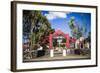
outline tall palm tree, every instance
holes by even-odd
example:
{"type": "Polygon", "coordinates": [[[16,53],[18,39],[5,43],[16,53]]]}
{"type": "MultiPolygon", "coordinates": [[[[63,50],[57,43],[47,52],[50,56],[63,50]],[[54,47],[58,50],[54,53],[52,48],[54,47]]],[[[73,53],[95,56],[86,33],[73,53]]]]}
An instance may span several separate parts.
{"type": "Polygon", "coordinates": [[[74,24],[75,18],[73,17],[72,16],[69,22],[69,25],[71,29],[73,29],[75,25],[74,24]]]}
{"type": "Polygon", "coordinates": [[[78,39],[79,38],[82,36],[83,36],[83,27],[79,27],[78,23],[76,26],[75,23],[75,17],[71,17],[70,21],[69,22],[69,26],[71,30],[72,34],[72,36],[78,39]]]}

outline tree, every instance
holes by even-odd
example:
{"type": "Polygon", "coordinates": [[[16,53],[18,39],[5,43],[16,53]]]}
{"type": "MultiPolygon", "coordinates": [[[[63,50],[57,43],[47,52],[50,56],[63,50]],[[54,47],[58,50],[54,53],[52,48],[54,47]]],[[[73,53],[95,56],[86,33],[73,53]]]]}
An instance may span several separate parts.
{"type": "Polygon", "coordinates": [[[30,33],[31,29],[30,31],[31,27],[31,23],[32,25],[31,20],[31,12],[26,10],[23,10],[23,35],[27,34],[25,33],[30,33]]]}
{"type": "Polygon", "coordinates": [[[73,17],[71,17],[71,19],[69,23],[70,28],[73,29],[75,25],[74,26],[74,22],[75,18],[73,17]]]}
{"type": "Polygon", "coordinates": [[[80,24],[75,24],[75,17],[71,17],[70,21],[69,22],[69,26],[71,30],[72,36],[78,39],[79,38],[83,36],[86,31],[86,28],[83,26],[78,25],[80,24]]]}
{"type": "Polygon", "coordinates": [[[31,45],[31,49],[32,48],[34,43],[35,44],[43,43],[42,41],[44,41],[44,43],[46,42],[48,41],[45,41],[46,36],[49,36],[49,34],[54,32],[55,30],[51,28],[51,26],[49,22],[46,17],[47,16],[43,16],[41,12],[42,11],[28,10],[23,10],[23,35],[25,33],[29,33],[31,45]]]}

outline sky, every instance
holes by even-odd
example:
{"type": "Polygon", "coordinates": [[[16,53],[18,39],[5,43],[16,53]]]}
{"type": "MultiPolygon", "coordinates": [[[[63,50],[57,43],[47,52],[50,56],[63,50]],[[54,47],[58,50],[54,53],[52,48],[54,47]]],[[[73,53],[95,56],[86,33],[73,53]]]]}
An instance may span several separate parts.
{"type": "Polygon", "coordinates": [[[87,34],[90,30],[91,32],[91,14],[89,13],[84,13],[70,12],[58,12],[46,11],[42,11],[42,15],[46,16],[46,17],[51,25],[52,28],[56,30],[60,30],[64,32],[65,33],[69,34],[71,37],[72,33],[71,35],[71,30],[68,24],[70,20],[71,17],[74,17],[75,19],[75,25],[79,25],[81,27],[85,27],[87,31],[87,34]]]}

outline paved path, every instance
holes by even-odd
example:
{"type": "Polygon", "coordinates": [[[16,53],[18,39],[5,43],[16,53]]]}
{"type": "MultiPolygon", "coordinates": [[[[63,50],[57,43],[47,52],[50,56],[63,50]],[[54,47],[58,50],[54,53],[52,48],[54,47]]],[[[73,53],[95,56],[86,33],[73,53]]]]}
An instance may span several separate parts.
{"type": "Polygon", "coordinates": [[[60,55],[54,55],[54,57],[51,57],[48,55],[41,57],[36,58],[27,60],[23,60],[26,62],[30,61],[28,62],[33,61],[31,62],[36,61],[44,61],[48,60],[46,61],[57,60],[77,60],[86,59],[90,59],[90,56],[86,56],[78,55],[72,55],[62,56],[62,54],[58,54],[60,55]]]}

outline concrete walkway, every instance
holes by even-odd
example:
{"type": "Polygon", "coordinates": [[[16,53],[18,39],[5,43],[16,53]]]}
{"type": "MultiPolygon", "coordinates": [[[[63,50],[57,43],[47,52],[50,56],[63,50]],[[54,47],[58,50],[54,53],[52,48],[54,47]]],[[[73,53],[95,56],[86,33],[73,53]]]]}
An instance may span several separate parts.
{"type": "Polygon", "coordinates": [[[79,60],[86,59],[90,59],[90,56],[77,55],[72,55],[62,56],[62,54],[55,54],[54,57],[50,57],[50,55],[47,55],[40,57],[37,58],[24,60],[24,62],[33,62],[36,61],[34,62],[38,61],[36,62],[41,61],[46,61],[59,60],[79,60]]]}

